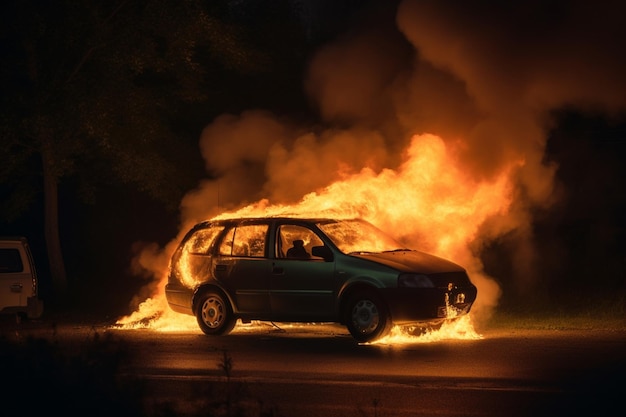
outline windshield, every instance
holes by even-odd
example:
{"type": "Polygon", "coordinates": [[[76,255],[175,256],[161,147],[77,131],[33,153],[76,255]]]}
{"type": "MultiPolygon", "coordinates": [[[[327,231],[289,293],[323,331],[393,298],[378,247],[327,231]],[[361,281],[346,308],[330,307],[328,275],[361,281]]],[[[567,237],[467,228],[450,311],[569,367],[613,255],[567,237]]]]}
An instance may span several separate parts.
{"type": "Polygon", "coordinates": [[[371,224],[363,220],[355,219],[353,220],[341,220],[329,223],[318,223],[317,225],[333,242],[343,253],[380,252],[397,250],[404,247],[393,238],[371,224]]]}

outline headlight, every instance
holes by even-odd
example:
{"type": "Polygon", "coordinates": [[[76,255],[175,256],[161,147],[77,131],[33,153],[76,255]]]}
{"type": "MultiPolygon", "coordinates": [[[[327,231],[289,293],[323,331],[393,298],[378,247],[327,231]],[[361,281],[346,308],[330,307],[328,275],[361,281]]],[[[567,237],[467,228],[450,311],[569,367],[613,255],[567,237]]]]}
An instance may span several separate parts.
{"type": "Polygon", "coordinates": [[[434,288],[434,284],[428,276],[421,274],[403,274],[398,277],[398,287],[413,288],[434,288]]]}

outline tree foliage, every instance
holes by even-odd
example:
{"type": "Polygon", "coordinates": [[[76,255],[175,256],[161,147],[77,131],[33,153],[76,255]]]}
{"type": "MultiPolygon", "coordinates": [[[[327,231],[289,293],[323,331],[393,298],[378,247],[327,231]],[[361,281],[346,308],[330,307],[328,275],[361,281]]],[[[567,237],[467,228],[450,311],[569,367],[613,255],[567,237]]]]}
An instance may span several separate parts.
{"type": "Polygon", "coordinates": [[[6,221],[18,218],[43,190],[44,197],[45,237],[52,278],[56,290],[62,293],[67,284],[58,233],[58,186],[69,177],[75,177],[81,185],[81,196],[94,199],[98,185],[110,183],[127,183],[161,201],[176,205],[188,184],[180,163],[190,142],[182,140],[175,128],[176,113],[187,104],[211,100],[211,85],[220,81],[206,74],[213,68],[226,68],[244,72],[257,69],[265,58],[244,46],[237,30],[206,11],[201,1],[138,0],[62,1],[10,0],[3,3],[0,33],[3,62],[0,72],[1,96],[0,134],[3,144],[0,153],[3,162],[0,172],[1,214],[6,221]]]}

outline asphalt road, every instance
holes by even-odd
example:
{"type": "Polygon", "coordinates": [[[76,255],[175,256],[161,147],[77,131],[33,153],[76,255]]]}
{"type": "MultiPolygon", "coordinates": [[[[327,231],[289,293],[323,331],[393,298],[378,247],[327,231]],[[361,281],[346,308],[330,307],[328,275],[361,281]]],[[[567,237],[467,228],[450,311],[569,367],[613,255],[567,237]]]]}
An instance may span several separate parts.
{"type": "MultiPolygon", "coordinates": [[[[108,336],[125,344],[131,352],[131,359],[122,372],[121,378],[137,378],[147,388],[146,405],[155,415],[225,415],[305,417],[313,416],[527,416],[584,415],[623,415],[624,379],[626,368],[626,332],[621,330],[584,330],[526,331],[511,329],[482,332],[479,337],[462,340],[447,339],[430,341],[422,337],[409,338],[400,342],[366,345],[357,344],[342,327],[334,325],[291,326],[290,325],[240,327],[230,336],[206,337],[199,330],[159,331],[147,329],[122,330],[117,327],[76,325],[55,327],[53,336],[59,340],[86,341],[95,333],[108,336]]],[[[38,334],[51,335],[49,327],[38,334]]]]}
{"type": "Polygon", "coordinates": [[[132,338],[146,347],[141,350],[143,360],[133,372],[142,373],[153,380],[156,388],[172,374],[197,387],[206,382],[225,380],[224,357],[231,359],[230,381],[244,384],[250,396],[285,416],[483,416],[596,415],[620,408],[626,359],[626,334],[588,331],[530,332],[503,331],[484,334],[477,340],[444,340],[428,343],[416,338],[414,343],[382,345],[360,345],[334,325],[323,328],[296,328],[236,334],[215,340],[198,334],[138,334],[132,338]]]}

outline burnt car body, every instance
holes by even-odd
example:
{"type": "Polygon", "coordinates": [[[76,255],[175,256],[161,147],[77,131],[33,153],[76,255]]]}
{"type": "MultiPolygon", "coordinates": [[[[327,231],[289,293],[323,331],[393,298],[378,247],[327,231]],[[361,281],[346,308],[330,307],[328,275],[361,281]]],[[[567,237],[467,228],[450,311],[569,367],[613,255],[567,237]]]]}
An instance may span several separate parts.
{"type": "Polygon", "coordinates": [[[209,220],[195,225],[184,237],[170,260],[168,281],[164,290],[171,310],[196,316],[201,331],[209,335],[226,334],[234,328],[237,319],[282,322],[334,322],[346,325],[352,336],[359,342],[373,341],[387,334],[393,325],[411,325],[436,324],[468,314],[478,292],[464,268],[450,261],[415,250],[406,249],[379,229],[360,219],[270,217],[209,220]],[[300,252],[289,251],[292,242],[300,252]]]}

